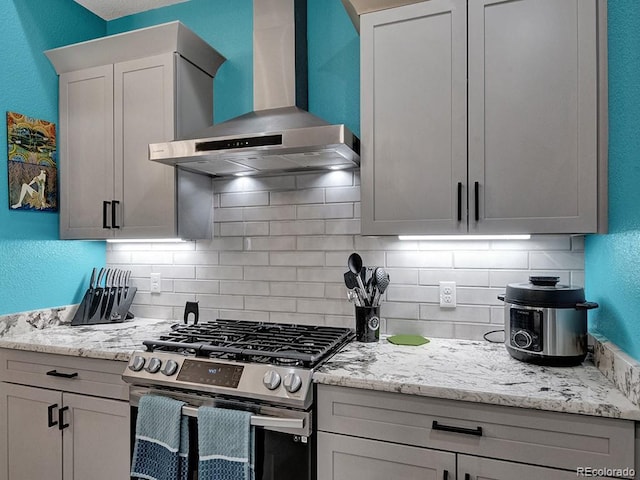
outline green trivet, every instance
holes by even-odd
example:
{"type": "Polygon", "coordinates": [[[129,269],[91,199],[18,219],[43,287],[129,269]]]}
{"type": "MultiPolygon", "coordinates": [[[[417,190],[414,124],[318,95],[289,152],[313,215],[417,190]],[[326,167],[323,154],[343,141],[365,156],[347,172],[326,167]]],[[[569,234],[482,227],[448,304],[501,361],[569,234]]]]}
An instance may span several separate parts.
{"type": "Polygon", "coordinates": [[[430,342],[430,340],[426,338],[419,335],[414,335],[402,334],[400,335],[395,335],[387,338],[388,342],[398,345],[406,345],[417,346],[425,344],[430,342]]]}

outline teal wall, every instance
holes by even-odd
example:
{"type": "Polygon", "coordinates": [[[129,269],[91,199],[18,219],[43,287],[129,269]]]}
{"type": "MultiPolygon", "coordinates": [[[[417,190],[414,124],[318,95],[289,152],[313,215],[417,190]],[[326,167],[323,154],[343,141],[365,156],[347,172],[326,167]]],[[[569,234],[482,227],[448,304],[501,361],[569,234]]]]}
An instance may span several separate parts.
{"type": "MultiPolygon", "coordinates": [[[[114,34],[175,20],[179,20],[209,43],[227,58],[215,77],[214,121],[217,123],[253,110],[253,59],[252,33],[253,23],[252,0],[191,0],[187,2],[126,17],[108,22],[108,34],[114,34]]],[[[309,110],[329,122],[344,123],[353,131],[359,135],[359,38],[340,0],[308,0],[309,102],[309,110]]]]}
{"type": "Polygon", "coordinates": [[[608,66],[609,88],[609,235],[590,235],[586,241],[585,259],[587,299],[600,303],[599,308],[590,313],[591,320],[590,329],[603,334],[634,358],[640,360],[640,3],[636,0],[617,0],[608,2],[608,66]]]}
{"type": "MultiPolygon", "coordinates": [[[[46,5],[30,0],[4,0],[0,20],[0,43],[4,46],[0,51],[0,109],[3,119],[0,125],[0,151],[6,152],[0,156],[6,159],[7,142],[5,112],[12,111],[57,123],[58,102],[57,75],[44,54],[44,50],[101,36],[106,33],[106,23],[69,0],[47,0],[46,5]]],[[[6,160],[0,163],[0,314],[67,304],[81,301],[80,290],[90,266],[105,264],[104,242],[58,242],[58,213],[9,210],[8,204],[8,184],[6,160]]]]}
{"type": "MultiPolygon", "coordinates": [[[[3,110],[14,111],[57,123],[57,75],[42,52],[47,49],[171,21],[179,20],[216,48],[227,60],[219,70],[214,83],[214,121],[219,122],[253,110],[252,26],[252,0],[195,0],[106,22],[92,14],[71,0],[47,0],[46,4],[32,0],[6,0],[0,19],[0,38],[4,47],[0,52],[3,68],[0,72],[0,104],[3,110]]],[[[12,211],[8,208],[7,169],[3,166],[0,170],[0,202],[6,202],[0,209],[0,314],[78,303],[87,284],[90,267],[105,265],[105,242],[58,241],[58,214],[12,211]]],[[[350,129],[359,135],[359,38],[339,0],[308,0],[309,86],[309,110],[331,122],[346,123],[350,129]]],[[[0,149],[6,152],[6,124],[0,130],[0,149]]]]}

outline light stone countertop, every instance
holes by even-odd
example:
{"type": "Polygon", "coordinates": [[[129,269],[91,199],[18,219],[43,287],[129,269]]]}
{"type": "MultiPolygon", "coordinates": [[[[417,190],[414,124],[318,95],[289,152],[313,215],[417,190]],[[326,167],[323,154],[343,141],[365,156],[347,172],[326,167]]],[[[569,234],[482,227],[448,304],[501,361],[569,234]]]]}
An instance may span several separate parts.
{"type": "Polygon", "coordinates": [[[513,359],[502,344],[479,341],[434,338],[427,344],[420,346],[396,346],[383,339],[376,343],[353,342],[315,372],[314,379],[317,383],[456,400],[614,418],[640,420],[640,408],[634,404],[588,360],[578,367],[546,367],[529,364],[513,359]]]}
{"type": "MultiPolygon", "coordinates": [[[[420,346],[399,346],[389,343],[384,336],[378,343],[366,343],[352,342],[315,372],[314,379],[317,383],[465,401],[607,417],[640,420],[640,408],[635,405],[588,360],[580,366],[568,368],[538,366],[521,362],[510,357],[503,344],[477,341],[433,338],[428,344],[420,346]]],[[[121,361],[128,361],[133,350],[144,350],[142,341],[152,339],[170,330],[175,321],[139,318],[116,324],[81,326],[71,326],[69,322],[73,309],[69,310],[63,308],[44,313],[39,311],[0,317],[0,347],[21,350],[121,361]]]]}
{"type": "Polygon", "coordinates": [[[0,329],[0,348],[5,348],[109,360],[128,361],[133,350],[144,350],[143,341],[156,338],[161,334],[169,331],[171,326],[176,321],[135,318],[121,323],[81,326],[73,326],[63,323],[43,328],[34,328],[31,323],[21,321],[17,322],[10,328],[0,329]]]}

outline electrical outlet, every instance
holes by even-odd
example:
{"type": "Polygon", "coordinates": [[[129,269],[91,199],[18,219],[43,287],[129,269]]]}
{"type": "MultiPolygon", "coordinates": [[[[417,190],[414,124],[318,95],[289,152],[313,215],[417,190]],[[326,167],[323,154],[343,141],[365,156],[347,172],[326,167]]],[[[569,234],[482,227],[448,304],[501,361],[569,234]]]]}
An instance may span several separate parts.
{"type": "Polygon", "coordinates": [[[151,273],[150,276],[150,289],[151,293],[161,293],[161,274],[159,273],[151,273]]]}
{"type": "Polygon", "coordinates": [[[440,307],[449,308],[456,308],[456,281],[439,281],[439,289],[440,307]]]}

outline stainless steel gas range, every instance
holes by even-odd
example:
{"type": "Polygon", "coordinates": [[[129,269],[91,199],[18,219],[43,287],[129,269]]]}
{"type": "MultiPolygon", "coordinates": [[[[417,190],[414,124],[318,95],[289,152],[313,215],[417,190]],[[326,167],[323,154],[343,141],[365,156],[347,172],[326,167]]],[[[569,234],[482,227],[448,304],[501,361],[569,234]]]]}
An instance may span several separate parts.
{"type": "MultiPolygon", "coordinates": [[[[266,480],[289,478],[304,480],[315,478],[315,442],[313,436],[313,414],[314,392],[312,378],[314,370],[329,359],[355,337],[352,329],[335,327],[268,323],[219,319],[198,324],[178,324],[157,339],[142,342],[147,350],[134,352],[122,377],[129,385],[133,417],[135,418],[139,398],[150,393],[172,397],[187,402],[182,415],[196,417],[198,406],[205,405],[245,410],[253,413],[251,423],[256,427],[256,479],[266,480]]],[[[194,475],[196,479],[197,453],[193,452],[194,475]]],[[[197,422],[193,418],[191,428],[197,429],[197,422]]]]}

